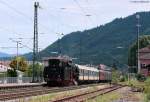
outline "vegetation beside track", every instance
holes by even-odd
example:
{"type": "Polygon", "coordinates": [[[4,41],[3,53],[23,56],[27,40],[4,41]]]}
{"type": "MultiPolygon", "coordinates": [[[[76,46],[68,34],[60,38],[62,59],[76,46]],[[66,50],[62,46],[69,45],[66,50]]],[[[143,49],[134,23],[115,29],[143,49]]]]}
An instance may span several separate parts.
{"type": "Polygon", "coordinates": [[[148,78],[143,82],[141,82],[135,79],[136,80],[132,80],[124,82],[120,82],[120,84],[132,86],[130,87],[135,88],[136,86],[137,90],[138,88],[140,92],[141,90],[141,94],[142,93],[145,100],[143,101],[146,102],[150,102],[150,78],[148,78]]]}
{"type": "Polygon", "coordinates": [[[143,94],[141,93],[135,92],[131,92],[130,93],[129,88],[126,87],[121,89],[105,94],[103,95],[101,95],[93,99],[85,101],[88,102],[122,102],[124,100],[126,102],[125,100],[128,100],[132,102],[131,100],[134,100],[134,102],[144,102],[143,94]]]}
{"type": "Polygon", "coordinates": [[[107,93],[107,94],[96,97],[95,99],[89,100],[86,102],[110,102],[118,99],[122,97],[121,96],[120,94],[115,92],[110,92],[112,93],[107,93]]]}

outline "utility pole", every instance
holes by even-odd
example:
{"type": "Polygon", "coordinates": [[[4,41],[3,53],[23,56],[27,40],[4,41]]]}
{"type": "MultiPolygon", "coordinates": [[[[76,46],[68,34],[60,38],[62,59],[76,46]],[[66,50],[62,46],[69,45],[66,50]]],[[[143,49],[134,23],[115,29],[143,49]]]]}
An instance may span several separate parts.
{"type": "Polygon", "coordinates": [[[58,34],[58,48],[59,52],[58,50],[58,56],[62,56],[61,43],[61,36],[65,35],[62,33],[55,33],[58,34]],[[59,38],[59,36],[60,36],[60,37],[59,38]]]}
{"type": "Polygon", "coordinates": [[[16,47],[17,45],[16,49],[17,47],[16,60],[17,62],[16,69],[19,70],[19,64],[18,60],[19,52],[19,44],[21,44],[21,40],[20,42],[19,38],[14,38],[15,39],[19,39],[17,40],[13,40],[13,38],[12,38],[9,39],[17,44],[16,47]]]}
{"type": "Polygon", "coordinates": [[[136,15],[137,23],[137,41],[138,45],[137,52],[137,63],[138,69],[138,73],[140,73],[140,58],[139,53],[140,45],[139,41],[140,27],[141,27],[140,22],[140,15],[136,15]]]}
{"type": "Polygon", "coordinates": [[[82,62],[82,57],[81,56],[82,52],[80,51],[82,51],[81,47],[82,47],[81,43],[82,45],[81,39],[81,35],[80,37],[79,41],[80,39],[79,44],[79,64],[83,63],[82,62]]]}
{"type": "Polygon", "coordinates": [[[17,70],[19,70],[19,66],[18,59],[18,52],[19,48],[18,50],[20,41],[16,41],[17,45],[17,54],[16,58],[17,64],[17,70]]]}
{"type": "Polygon", "coordinates": [[[33,69],[32,82],[35,82],[35,77],[37,77],[36,73],[34,72],[36,72],[35,65],[37,63],[38,59],[38,14],[39,2],[35,2],[34,5],[34,35],[33,39],[34,37],[33,42],[33,69]]]}

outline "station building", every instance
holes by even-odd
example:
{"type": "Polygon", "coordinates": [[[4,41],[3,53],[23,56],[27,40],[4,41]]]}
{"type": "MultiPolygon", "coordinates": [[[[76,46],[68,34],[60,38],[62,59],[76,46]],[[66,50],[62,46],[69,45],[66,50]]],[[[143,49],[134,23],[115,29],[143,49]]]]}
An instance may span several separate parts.
{"type": "Polygon", "coordinates": [[[12,69],[9,67],[10,61],[0,61],[0,73],[3,72],[7,72],[8,69],[12,69]]]}
{"type": "Polygon", "coordinates": [[[140,64],[141,68],[140,69],[141,74],[142,74],[147,77],[148,76],[150,76],[150,45],[148,46],[143,48],[139,50],[139,54],[140,58],[139,56],[140,64]]]}

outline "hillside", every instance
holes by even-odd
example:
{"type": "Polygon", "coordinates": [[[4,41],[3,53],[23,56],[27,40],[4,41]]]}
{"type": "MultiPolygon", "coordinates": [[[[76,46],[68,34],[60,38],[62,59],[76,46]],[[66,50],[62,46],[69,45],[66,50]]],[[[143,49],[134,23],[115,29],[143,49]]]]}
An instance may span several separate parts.
{"type": "Polygon", "coordinates": [[[0,52],[0,57],[9,57],[12,56],[6,53],[0,52]]]}
{"type": "Polygon", "coordinates": [[[141,23],[140,34],[150,34],[150,12],[141,12],[129,16],[124,18],[118,18],[109,23],[105,24],[95,28],[87,30],[80,32],[82,31],[73,32],[65,36],[59,41],[57,41],[52,44],[43,50],[39,55],[43,56],[41,57],[55,55],[50,53],[55,51],[58,52],[59,48],[59,44],[60,42],[61,50],[62,54],[68,55],[72,57],[77,58],[75,61],[77,62],[86,63],[91,63],[96,64],[103,63],[108,65],[112,65],[114,63],[120,64],[121,65],[125,63],[127,63],[127,59],[128,49],[131,44],[132,43],[136,40],[137,36],[137,28],[136,26],[137,22],[136,18],[136,14],[138,14],[141,16],[140,23],[141,23]]]}

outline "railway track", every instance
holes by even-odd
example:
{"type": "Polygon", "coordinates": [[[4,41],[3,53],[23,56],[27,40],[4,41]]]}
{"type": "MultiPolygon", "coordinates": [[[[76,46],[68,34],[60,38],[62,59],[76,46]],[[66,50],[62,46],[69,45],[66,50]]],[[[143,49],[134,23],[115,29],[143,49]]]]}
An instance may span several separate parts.
{"type": "Polygon", "coordinates": [[[87,85],[74,86],[66,87],[44,87],[40,86],[34,87],[27,87],[21,88],[15,89],[17,88],[13,89],[7,89],[9,90],[5,89],[1,89],[0,92],[0,101],[3,101],[15,99],[28,97],[33,96],[48,94],[50,93],[61,92],[65,91],[78,89],[90,87],[95,86],[102,85],[104,84],[91,84],[87,85]]]}
{"type": "Polygon", "coordinates": [[[48,101],[51,102],[83,102],[87,100],[92,99],[100,95],[102,95],[116,90],[120,88],[124,87],[126,86],[120,85],[113,85],[113,86],[105,88],[90,92],[80,94],[72,96],[67,97],[53,101],[48,101]]]}

